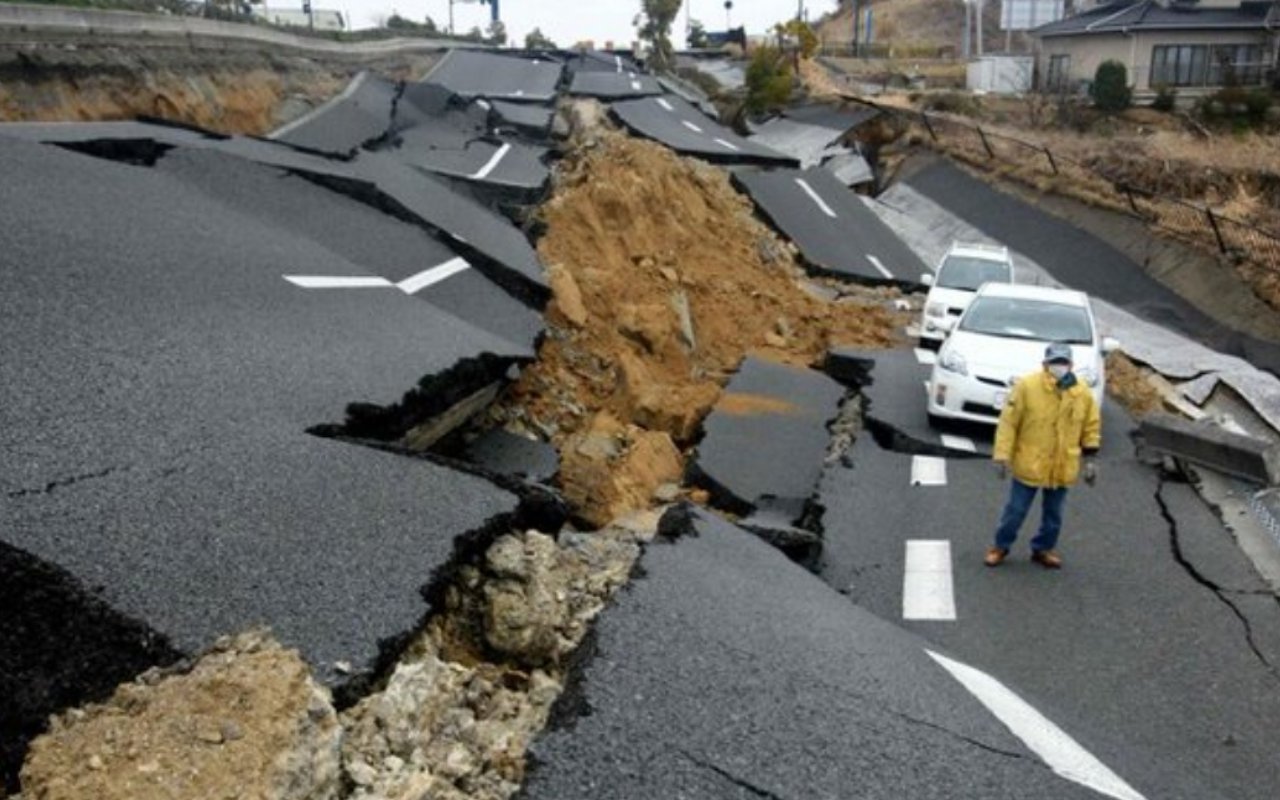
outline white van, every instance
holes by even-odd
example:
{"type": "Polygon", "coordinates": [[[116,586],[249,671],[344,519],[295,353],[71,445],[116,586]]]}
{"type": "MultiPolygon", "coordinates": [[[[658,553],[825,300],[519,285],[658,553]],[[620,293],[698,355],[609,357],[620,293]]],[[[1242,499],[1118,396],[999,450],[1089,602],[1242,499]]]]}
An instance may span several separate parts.
{"type": "Polygon", "coordinates": [[[972,300],[978,289],[985,283],[1013,283],[1013,263],[1006,247],[982,244],[954,242],[942,259],[935,274],[922,276],[922,282],[930,286],[923,310],[920,326],[920,346],[936,350],[972,300]]]}

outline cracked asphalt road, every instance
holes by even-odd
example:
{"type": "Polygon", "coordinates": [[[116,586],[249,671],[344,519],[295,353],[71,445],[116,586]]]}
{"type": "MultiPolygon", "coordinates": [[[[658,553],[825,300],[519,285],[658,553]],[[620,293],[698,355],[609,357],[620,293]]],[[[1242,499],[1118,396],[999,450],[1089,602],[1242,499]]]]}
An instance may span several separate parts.
{"type": "MultiPolygon", "coordinates": [[[[909,487],[912,456],[883,449],[869,435],[860,437],[851,454],[852,468],[832,467],[823,477],[820,499],[827,507],[824,579],[856,603],[890,620],[903,620],[904,541],[912,538],[951,541],[956,621],[902,621],[901,625],[1026,693],[1036,706],[1148,797],[1270,798],[1280,781],[1280,726],[1280,606],[1217,518],[1191,487],[1135,460],[1129,418],[1110,402],[1105,413],[1101,477],[1096,488],[1077,487],[1069,495],[1061,548],[1067,564],[1060,572],[1047,572],[1029,562],[1027,544],[1039,514],[1035,508],[1008,563],[993,571],[980,563],[1007,491],[985,460],[948,458],[946,486],[909,487]]],[[[919,399],[913,412],[925,417],[924,395],[913,387],[897,396],[919,399]]]]}

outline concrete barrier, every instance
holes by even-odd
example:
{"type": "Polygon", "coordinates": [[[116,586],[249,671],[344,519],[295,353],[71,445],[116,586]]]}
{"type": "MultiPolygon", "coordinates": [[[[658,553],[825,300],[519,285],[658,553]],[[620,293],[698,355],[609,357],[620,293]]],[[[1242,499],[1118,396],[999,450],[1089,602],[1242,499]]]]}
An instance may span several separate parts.
{"type": "Polygon", "coordinates": [[[1149,452],[1171,456],[1267,486],[1280,485],[1280,446],[1246,435],[1230,432],[1207,421],[1192,422],[1168,415],[1159,415],[1142,421],[1139,431],[1145,449],[1149,452]]]}
{"type": "Polygon", "coordinates": [[[297,35],[269,27],[191,17],[104,10],[0,3],[0,29],[15,29],[39,32],[144,36],[199,37],[267,44],[309,51],[344,55],[371,56],[412,51],[432,51],[477,45],[445,39],[402,38],[374,41],[343,42],[297,35]]]}

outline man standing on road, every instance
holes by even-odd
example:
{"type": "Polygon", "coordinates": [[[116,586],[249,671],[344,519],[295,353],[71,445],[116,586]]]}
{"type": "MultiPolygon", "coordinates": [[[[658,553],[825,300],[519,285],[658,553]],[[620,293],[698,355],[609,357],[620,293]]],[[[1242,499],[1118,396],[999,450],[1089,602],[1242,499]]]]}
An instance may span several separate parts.
{"type": "Polygon", "coordinates": [[[1008,555],[1038,491],[1042,494],[1042,519],[1038,535],[1031,542],[1032,560],[1051,570],[1061,568],[1062,560],[1056,549],[1067,490],[1080,476],[1092,487],[1098,475],[1093,458],[1101,443],[1101,423],[1098,405],[1088,387],[1079,382],[1072,370],[1072,351],[1067,343],[1051,343],[1046,349],[1042,370],[1024,377],[1016,382],[1002,411],[997,431],[993,459],[1001,480],[1013,474],[1010,493],[997,528],[994,545],[988,549],[983,563],[990,567],[999,566],[1008,555]]]}

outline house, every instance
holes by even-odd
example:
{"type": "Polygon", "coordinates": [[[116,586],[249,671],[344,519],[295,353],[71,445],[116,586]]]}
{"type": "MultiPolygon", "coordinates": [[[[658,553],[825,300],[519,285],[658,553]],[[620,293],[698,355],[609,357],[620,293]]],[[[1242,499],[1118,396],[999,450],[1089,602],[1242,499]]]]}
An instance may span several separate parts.
{"type": "Polygon", "coordinates": [[[1099,64],[1112,59],[1124,63],[1136,99],[1152,98],[1161,87],[1169,87],[1185,97],[1207,94],[1232,81],[1242,85],[1261,85],[1274,80],[1280,36],[1280,0],[1114,0],[1084,4],[1079,14],[1031,30],[1038,43],[1037,66],[1040,88],[1053,91],[1075,89],[1091,81],[1099,64]]]}

